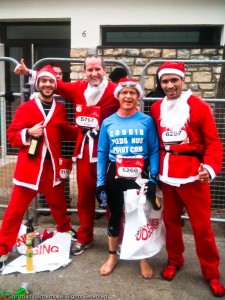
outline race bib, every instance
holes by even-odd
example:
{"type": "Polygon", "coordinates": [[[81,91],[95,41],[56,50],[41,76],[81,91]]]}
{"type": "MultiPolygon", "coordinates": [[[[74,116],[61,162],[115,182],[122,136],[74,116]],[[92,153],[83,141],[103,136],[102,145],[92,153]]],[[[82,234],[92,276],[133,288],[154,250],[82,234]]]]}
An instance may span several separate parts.
{"type": "Polygon", "coordinates": [[[65,179],[68,178],[72,170],[72,161],[71,159],[63,158],[59,158],[59,171],[60,177],[61,179],[65,179]]]}
{"type": "Polygon", "coordinates": [[[96,106],[89,106],[81,105],[77,105],[76,108],[76,115],[75,119],[76,123],[79,127],[86,128],[94,128],[98,126],[99,126],[100,112],[100,107],[96,106]]]}
{"type": "Polygon", "coordinates": [[[131,178],[137,178],[142,173],[144,166],[144,157],[140,155],[134,156],[121,156],[119,154],[116,158],[116,177],[131,178]]]}
{"type": "Polygon", "coordinates": [[[184,130],[179,130],[175,131],[164,131],[162,134],[162,139],[165,145],[179,144],[186,140],[187,136],[187,132],[184,130]]]}

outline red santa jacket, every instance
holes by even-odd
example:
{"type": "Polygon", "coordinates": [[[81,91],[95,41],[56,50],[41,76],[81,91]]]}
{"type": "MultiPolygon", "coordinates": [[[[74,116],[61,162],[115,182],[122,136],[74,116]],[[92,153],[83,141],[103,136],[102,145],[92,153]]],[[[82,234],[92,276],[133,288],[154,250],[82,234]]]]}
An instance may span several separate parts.
{"type": "Polygon", "coordinates": [[[181,184],[198,180],[198,170],[201,160],[213,179],[218,174],[222,167],[223,148],[217,130],[210,106],[206,102],[192,95],[186,100],[190,108],[190,118],[182,129],[175,132],[161,126],[160,115],[161,104],[163,100],[159,100],[152,105],[150,111],[151,116],[154,118],[158,131],[160,142],[160,168],[159,172],[161,181],[171,184],[181,184]],[[176,153],[181,154],[182,151],[184,155],[176,155],[176,153]],[[175,154],[169,153],[173,150],[175,154]],[[176,138],[179,134],[180,138],[176,138]],[[178,142],[173,142],[177,140],[178,142]]]}
{"type": "Polygon", "coordinates": [[[38,191],[40,177],[43,167],[45,156],[48,148],[50,154],[54,172],[53,186],[60,183],[59,168],[59,159],[61,156],[61,140],[67,140],[74,141],[77,137],[77,129],[67,122],[65,109],[63,105],[54,100],[48,115],[46,116],[38,96],[36,98],[22,104],[17,109],[14,118],[7,131],[8,138],[10,143],[13,147],[19,147],[19,151],[13,182],[18,185],[24,186],[38,191]],[[43,120],[45,126],[38,154],[35,158],[27,156],[30,142],[26,140],[26,130],[32,127],[43,120]]]}
{"type": "MultiPolygon", "coordinates": [[[[88,86],[88,82],[84,80],[80,80],[72,83],[68,82],[57,81],[57,88],[56,93],[67,99],[73,101],[74,105],[87,105],[84,93],[88,86]]],[[[104,119],[117,111],[119,107],[119,103],[117,99],[116,99],[113,94],[116,86],[113,82],[109,82],[101,98],[96,105],[100,107],[100,126],[104,119]]],[[[82,152],[85,134],[81,132],[85,132],[80,127],[78,130],[78,136],[74,152],[74,156],[81,158],[82,156],[82,152]]],[[[98,138],[93,139],[93,150],[89,144],[90,155],[90,161],[93,162],[97,161],[97,152],[98,138]]]]}

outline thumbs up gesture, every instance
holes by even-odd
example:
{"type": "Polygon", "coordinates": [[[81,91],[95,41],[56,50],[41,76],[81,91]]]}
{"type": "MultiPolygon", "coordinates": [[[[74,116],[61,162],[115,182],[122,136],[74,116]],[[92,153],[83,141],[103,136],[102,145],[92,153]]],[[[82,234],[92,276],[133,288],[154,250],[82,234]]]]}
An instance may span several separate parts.
{"type": "Polygon", "coordinates": [[[208,171],[204,168],[203,163],[201,163],[199,168],[198,171],[199,176],[199,180],[204,183],[208,183],[210,181],[210,177],[208,171]]]}

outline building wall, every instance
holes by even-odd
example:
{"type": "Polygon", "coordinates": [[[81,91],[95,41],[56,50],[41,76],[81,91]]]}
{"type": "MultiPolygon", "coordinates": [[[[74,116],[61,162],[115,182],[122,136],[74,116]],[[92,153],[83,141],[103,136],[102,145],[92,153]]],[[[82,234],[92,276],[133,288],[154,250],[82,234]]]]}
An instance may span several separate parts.
{"type": "MultiPolygon", "coordinates": [[[[96,53],[101,55],[106,59],[110,59],[122,61],[124,63],[130,68],[132,76],[139,81],[145,66],[150,62],[158,60],[201,60],[205,62],[208,60],[218,61],[223,59],[223,48],[209,49],[200,49],[196,48],[190,49],[177,49],[137,48],[127,49],[129,48],[106,48],[102,49],[98,49],[96,53]]],[[[186,63],[186,82],[185,89],[189,88],[197,95],[203,98],[216,98],[218,84],[220,77],[222,65],[217,63],[209,64],[198,64],[186,63]]],[[[156,84],[155,79],[155,73],[160,64],[155,64],[149,67],[144,74],[144,80],[145,94],[154,89],[156,84]]],[[[71,69],[71,80],[74,81],[83,78],[83,69],[81,64],[72,64],[71,69]]],[[[71,57],[74,58],[81,57],[85,58],[90,52],[89,48],[83,49],[71,49],[71,57]]],[[[111,72],[116,65],[109,64],[111,65],[107,65],[107,75],[111,72]]]]}
{"type": "MultiPolygon", "coordinates": [[[[34,22],[53,21],[71,21],[71,57],[79,58],[83,58],[90,53],[97,53],[107,58],[111,58],[121,60],[129,66],[134,77],[139,80],[144,66],[150,61],[158,59],[201,59],[205,60],[210,59],[222,59],[223,55],[223,49],[184,49],[130,48],[112,48],[101,48],[101,25],[167,25],[220,25],[225,27],[225,0],[175,0],[171,1],[165,0],[158,1],[152,0],[141,0],[137,1],[131,0],[116,0],[112,1],[106,0],[66,0],[62,1],[52,0],[35,0],[31,1],[23,0],[1,0],[0,7],[0,24],[3,22],[19,21],[23,22],[30,21],[34,22]]],[[[186,88],[190,87],[200,96],[206,98],[215,98],[221,67],[216,64],[215,66],[189,66],[186,81],[187,83],[186,88]]],[[[145,85],[146,93],[154,88],[155,84],[154,76],[157,66],[148,69],[147,75],[145,78],[145,85]]],[[[75,80],[83,78],[82,65],[71,65],[71,79],[75,80]]],[[[221,47],[225,42],[225,29],[221,38],[221,47]]],[[[111,71],[112,67],[107,67],[107,74],[111,71]]]]}
{"type": "MultiPolygon", "coordinates": [[[[91,48],[101,45],[100,25],[105,25],[189,25],[187,24],[196,25],[225,25],[225,0],[172,0],[174,1],[162,0],[158,1],[152,0],[123,0],[125,1],[117,0],[112,1],[108,0],[66,0],[62,1],[54,0],[35,0],[31,1],[23,0],[0,0],[0,22],[9,21],[38,21],[71,20],[71,48],[91,48]],[[86,36],[81,35],[85,30],[86,36]]],[[[224,45],[225,39],[225,33],[224,31],[221,40],[221,45],[224,45]]]]}

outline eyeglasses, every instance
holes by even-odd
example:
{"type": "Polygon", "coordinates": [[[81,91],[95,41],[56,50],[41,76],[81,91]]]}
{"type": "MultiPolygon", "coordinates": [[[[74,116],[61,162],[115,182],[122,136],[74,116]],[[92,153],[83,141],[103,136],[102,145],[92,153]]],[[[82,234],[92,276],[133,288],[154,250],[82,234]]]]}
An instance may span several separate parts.
{"type": "Polygon", "coordinates": [[[122,82],[118,84],[120,85],[120,86],[124,88],[127,87],[131,87],[132,88],[136,87],[136,84],[138,83],[134,82],[122,82]]]}

